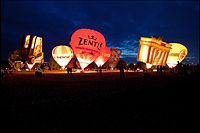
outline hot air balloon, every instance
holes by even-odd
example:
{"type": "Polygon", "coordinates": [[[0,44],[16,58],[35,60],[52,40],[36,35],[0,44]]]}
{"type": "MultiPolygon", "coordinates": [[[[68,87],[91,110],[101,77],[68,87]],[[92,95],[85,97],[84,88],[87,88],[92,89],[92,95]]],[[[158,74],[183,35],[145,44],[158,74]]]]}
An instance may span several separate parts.
{"type": "Polygon", "coordinates": [[[82,69],[83,69],[96,59],[102,52],[104,49],[106,44],[104,36],[99,32],[94,30],[88,29],[80,29],[76,31],[75,31],[72,36],[71,39],[71,45],[74,52],[79,62],[82,69]]]}
{"type": "Polygon", "coordinates": [[[101,52],[101,56],[100,54],[95,60],[95,64],[96,63],[98,67],[102,66],[110,57],[111,52],[109,48],[106,46],[105,47],[102,53],[101,52]]]}
{"type": "Polygon", "coordinates": [[[169,44],[165,42],[162,41],[163,36],[157,38],[152,36],[152,38],[140,37],[142,38],[138,41],[140,42],[139,45],[137,60],[138,61],[140,61],[146,63],[147,68],[149,68],[153,65],[158,65],[165,66],[167,60],[168,54],[171,48],[171,44],[169,44]]]}
{"type": "Polygon", "coordinates": [[[36,62],[37,63],[43,64],[44,57],[44,53],[42,51],[42,38],[37,36],[31,35],[25,35],[25,33],[22,37],[21,45],[20,50],[20,57],[21,61],[25,63],[26,65],[27,63],[28,68],[31,69],[32,69],[36,62]]]}
{"type": "Polygon", "coordinates": [[[173,67],[177,65],[177,61],[179,61],[179,63],[185,58],[188,52],[186,47],[184,45],[177,43],[169,43],[172,45],[172,49],[170,50],[167,61],[167,65],[170,67],[173,67]]]}
{"type": "Polygon", "coordinates": [[[109,60],[108,59],[109,67],[111,67],[113,70],[114,66],[115,68],[119,60],[120,54],[121,56],[122,50],[121,49],[113,48],[111,48],[111,54],[109,60]],[[119,54],[118,52],[119,50],[119,54]]]}
{"type": "Polygon", "coordinates": [[[62,68],[63,70],[65,67],[69,62],[72,58],[73,56],[73,52],[71,48],[67,46],[61,45],[60,46],[56,46],[52,51],[52,55],[54,59],[62,68]]]}

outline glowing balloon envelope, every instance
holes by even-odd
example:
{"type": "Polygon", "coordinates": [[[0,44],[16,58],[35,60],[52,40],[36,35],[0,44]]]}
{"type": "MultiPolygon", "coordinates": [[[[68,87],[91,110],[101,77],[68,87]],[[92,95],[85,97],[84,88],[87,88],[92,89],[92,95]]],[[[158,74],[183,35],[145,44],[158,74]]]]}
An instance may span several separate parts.
{"type": "Polygon", "coordinates": [[[27,62],[27,65],[30,71],[32,69],[35,64],[35,62],[32,64],[28,64],[27,62]]]}
{"type": "Polygon", "coordinates": [[[167,59],[169,52],[171,49],[171,45],[167,43],[162,41],[162,39],[157,39],[161,37],[156,38],[152,36],[152,38],[140,37],[142,38],[138,41],[140,42],[139,45],[138,53],[137,57],[137,61],[140,61],[146,63],[147,68],[149,68],[153,65],[158,65],[165,66],[166,64],[167,59]]]}
{"type": "Polygon", "coordinates": [[[177,43],[169,43],[172,45],[172,49],[170,51],[168,56],[167,63],[169,67],[173,67],[177,65],[177,61],[179,61],[179,63],[185,58],[188,52],[186,47],[184,45],[177,43]]]}
{"type": "Polygon", "coordinates": [[[71,48],[67,46],[61,45],[60,46],[56,46],[52,51],[52,55],[54,59],[62,68],[63,70],[65,67],[69,62],[72,58],[73,56],[73,52],[71,48]]]}
{"type": "Polygon", "coordinates": [[[94,30],[88,29],[80,29],[76,31],[75,31],[72,36],[71,39],[71,45],[74,52],[79,62],[82,69],[83,69],[87,66],[93,61],[101,54],[104,49],[106,44],[104,36],[99,32],[94,30]]]}
{"type": "Polygon", "coordinates": [[[102,66],[110,57],[111,52],[109,48],[106,46],[105,47],[102,53],[101,52],[101,56],[100,54],[95,60],[95,64],[96,63],[98,67],[102,66]]]}
{"type": "Polygon", "coordinates": [[[119,60],[120,56],[122,52],[122,50],[120,49],[115,48],[111,48],[111,52],[109,60],[108,59],[109,67],[111,67],[113,70],[114,66],[115,68],[119,60]],[[118,54],[118,52],[119,52],[119,53],[118,54]]]}

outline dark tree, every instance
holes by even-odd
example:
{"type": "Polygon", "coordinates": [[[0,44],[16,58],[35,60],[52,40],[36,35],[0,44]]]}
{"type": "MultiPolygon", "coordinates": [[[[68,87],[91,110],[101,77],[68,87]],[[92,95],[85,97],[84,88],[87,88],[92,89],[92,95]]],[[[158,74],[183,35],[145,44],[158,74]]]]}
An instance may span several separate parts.
{"type": "Polygon", "coordinates": [[[118,64],[117,62],[117,67],[118,69],[121,63],[121,61],[124,67],[125,68],[126,68],[126,64],[124,60],[119,60],[118,64]]]}
{"type": "Polygon", "coordinates": [[[54,60],[52,56],[51,55],[49,65],[51,69],[51,70],[56,69],[60,69],[60,67],[58,63],[54,60]]]}
{"type": "Polygon", "coordinates": [[[131,68],[129,69],[133,70],[137,67],[132,63],[128,65],[128,69],[131,68]]]}
{"type": "Polygon", "coordinates": [[[23,68],[25,64],[24,65],[22,61],[21,63],[20,56],[20,50],[16,50],[14,51],[9,53],[9,55],[8,62],[11,68],[18,69],[23,68]]]}
{"type": "Polygon", "coordinates": [[[1,60],[1,69],[9,68],[10,67],[8,61],[1,60]]]}
{"type": "Polygon", "coordinates": [[[136,68],[145,69],[146,69],[146,63],[142,62],[138,62],[136,65],[136,68]]]}

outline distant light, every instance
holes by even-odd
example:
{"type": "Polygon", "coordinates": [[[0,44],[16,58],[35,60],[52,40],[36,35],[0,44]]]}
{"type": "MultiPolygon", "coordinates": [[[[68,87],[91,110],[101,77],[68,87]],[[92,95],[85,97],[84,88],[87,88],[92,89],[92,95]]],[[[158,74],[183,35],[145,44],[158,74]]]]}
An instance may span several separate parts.
{"type": "Polygon", "coordinates": [[[172,68],[176,66],[178,64],[166,64],[170,67],[168,68],[172,68]]]}
{"type": "Polygon", "coordinates": [[[152,67],[152,64],[146,63],[147,70],[148,69],[152,67]]]}

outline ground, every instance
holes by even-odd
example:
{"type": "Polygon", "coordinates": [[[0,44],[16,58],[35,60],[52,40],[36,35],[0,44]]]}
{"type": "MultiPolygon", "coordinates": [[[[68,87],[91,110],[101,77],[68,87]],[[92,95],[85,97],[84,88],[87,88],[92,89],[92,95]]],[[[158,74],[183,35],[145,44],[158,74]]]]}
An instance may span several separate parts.
{"type": "Polygon", "coordinates": [[[13,72],[13,74],[7,75],[1,79],[1,92],[2,114],[2,130],[7,131],[13,130],[23,132],[49,132],[58,131],[65,132],[69,131],[76,132],[84,131],[95,132],[148,132],[152,131],[157,132],[178,132],[187,131],[194,132],[197,128],[197,101],[198,93],[199,75],[195,74],[180,77],[176,74],[171,74],[168,72],[162,75],[158,75],[154,72],[150,72],[150,77],[143,77],[141,72],[125,72],[125,79],[121,80],[119,72],[103,72],[101,77],[96,72],[90,73],[73,73],[68,75],[66,72],[62,71],[58,73],[57,71],[47,71],[42,73],[42,76],[35,76],[35,72],[13,72]]]}

